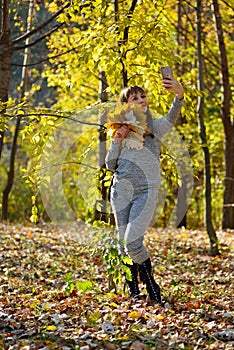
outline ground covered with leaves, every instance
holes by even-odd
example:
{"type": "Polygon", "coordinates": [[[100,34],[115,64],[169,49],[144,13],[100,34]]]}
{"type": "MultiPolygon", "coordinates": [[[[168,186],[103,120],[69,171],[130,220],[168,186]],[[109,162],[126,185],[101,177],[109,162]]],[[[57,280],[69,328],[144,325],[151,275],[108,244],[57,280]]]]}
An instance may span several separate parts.
{"type": "MultiPolygon", "coordinates": [[[[64,350],[75,349],[85,350],[92,349],[129,349],[133,350],[158,349],[233,349],[234,343],[234,281],[233,231],[217,232],[220,243],[220,256],[214,257],[208,256],[208,241],[206,232],[182,229],[178,230],[149,229],[146,238],[146,244],[151,254],[155,277],[167,301],[164,308],[156,306],[146,306],[145,300],[135,303],[131,302],[121,283],[116,290],[109,291],[106,260],[116,260],[111,254],[108,238],[110,233],[106,229],[96,230],[83,224],[70,228],[47,226],[30,226],[1,224],[0,267],[0,349],[60,349],[64,350]]],[[[117,260],[115,268],[119,269],[117,260]]],[[[141,293],[145,293],[143,285],[141,293]]]]}

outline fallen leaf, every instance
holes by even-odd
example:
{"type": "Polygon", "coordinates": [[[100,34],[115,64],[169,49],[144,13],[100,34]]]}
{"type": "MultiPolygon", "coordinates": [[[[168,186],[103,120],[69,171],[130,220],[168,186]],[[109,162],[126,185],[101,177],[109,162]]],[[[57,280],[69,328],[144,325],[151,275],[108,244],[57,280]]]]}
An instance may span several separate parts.
{"type": "Polygon", "coordinates": [[[58,328],[54,325],[50,325],[52,326],[49,326],[45,329],[48,331],[54,331],[58,328]]]}
{"type": "Polygon", "coordinates": [[[129,313],[128,316],[130,318],[134,319],[138,319],[142,316],[136,311],[133,311],[129,313]]]}

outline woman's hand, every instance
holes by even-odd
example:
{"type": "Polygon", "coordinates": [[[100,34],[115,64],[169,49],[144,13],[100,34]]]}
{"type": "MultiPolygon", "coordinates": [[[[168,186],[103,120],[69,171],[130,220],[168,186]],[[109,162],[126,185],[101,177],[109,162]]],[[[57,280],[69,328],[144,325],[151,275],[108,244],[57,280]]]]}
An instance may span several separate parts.
{"type": "Polygon", "coordinates": [[[184,90],[181,84],[180,84],[176,79],[169,77],[168,78],[164,78],[162,81],[162,86],[163,86],[165,90],[173,91],[176,95],[178,99],[182,100],[184,96],[184,90]]]}
{"type": "Polygon", "coordinates": [[[130,131],[130,130],[127,125],[125,125],[125,124],[121,126],[115,133],[113,137],[113,139],[115,143],[119,143],[121,141],[127,136],[130,131]]]}

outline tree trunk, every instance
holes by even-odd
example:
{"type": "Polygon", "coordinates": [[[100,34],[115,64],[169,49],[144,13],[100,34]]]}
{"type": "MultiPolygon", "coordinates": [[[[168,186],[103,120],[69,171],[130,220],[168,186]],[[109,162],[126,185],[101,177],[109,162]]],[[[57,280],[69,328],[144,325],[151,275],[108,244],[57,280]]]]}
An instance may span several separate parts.
{"type": "MultiPolygon", "coordinates": [[[[20,101],[22,101],[25,96],[25,93],[27,89],[28,72],[28,68],[27,66],[30,62],[30,47],[28,47],[31,41],[31,37],[30,37],[25,40],[25,44],[24,57],[22,71],[20,89],[20,101]]],[[[32,28],[32,24],[34,15],[35,5],[35,0],[30,0],[28,14],[27,33],[29,33],[30,32],[32,28]]]]}
{"type": "MultiPolygon", "coordinates": [[[[100,128],[99,133],[98,156],[99,174],[98,174],[101,192],[101,200],[96,200],[95,215],[95,220],[99,220],[103,221],[107,223],[108,222],[107,207],[107,187],[104,186],[104,179],[106,175],[105,159],[107,151],[106,148],[106,134],[102,128],[100,128]]],[[[108,86],[105,73],[101,69],[100,74],[100,80],[99,91],[100,101],[103,103],[107,102],[107,94],[106,90],[108,86]]],[[[106,122],[106,117],[105,113],[100,115],[99,124],[103,126],[106,122]]]]}
{"type": "MultiPolygon", "coordinates": [[[[219,254],[217,237],[213,226],[212,219],[211,191],[211,186],[210,163],[210,156],[209,149],[207,145],[206,127],[205,127],[203,115],[204,115],[204,97],[199,95],[198,99],[198,103],[197,112],[199,124],[199,133],[201,141],[204,158],[204,162],[205,166],[204,170],[205,186],[205,221],[206,227],[210,242],[210,254],[214,256],[219,254]]],[[[204,88],[203,73],[202,66],[203,68],[203,62],[201,42],[201,35],[202,31],[201,26],[201,0],[197,0],[196,17],[197,24],[196,37],[197,45],[198,79],[198,90],[203,92],[204,88]]]]}
{"type": "MultiPolygon", "coordinates": [[[[180,212],[184,213],[184,208],[188,207],[187,206],[187,177],[183,176],[182,186],[181,191],[178,191],[178,194],[176,208],[176,218],[177,228],[186,227],[187,223],[187,211],[182,217],[180,212]]],[[[182,0],[177,1],[177,40],[178,48],[183,44],[182,43],[182,20],[181,22],[182,14],[182,0]]],[[[184,74],[183,73],[183,68],[184,67],[179,64],[177,64],[177,72],[180,68],[180,75],[184,74]]],[[[185,118],[180,118],[178,122],[181,126],[182,125],[187,122],[185,118]]],[[[178,56],[182,56],[179,48],[177,51],[178,56]]]]}
{"type": "MultiPolygon", "coordinates": [[[[126,46],[128,41],[129,33],[130,26],[128,24],[123,30],[122,36],[122,40],[118,41],[120,60],[122,67],[121,73],[122,79],[122,86],[123,88],[127,87],[128,83],[128,72],[125,65],[126,56],[126,52],[125,50],[122,54],[120,48],[123,44],[124,45],[126,46]]],[[[115,20],[118,24],[119,18],[119,2],[118,0],[114,0],[114,6],[115,20]]],[[[127,18],[130,19],[135,9],[137,4],[137,0],[132,0],[132,2],[127,14],[127,18]]],[[[120,32],[118,26],[117,27],[117,31],[120,35],[120,32]]]]}
{"type": "Polygon", "coordinates": [[[225,169],[224,192],[224,197],[223,216],[223,220],[222,225],[223,229],[227,228],[234,229],[234,126],[232,126],[232,128],[230,137],[226,136],[225,141],[225,169]]]}
{"type": "Polygon", "coordinates": [[[216,31],[217,41],[219,49],[221,68],[222,99],[221,111],[221,115],[224,127],[225,137],[225,169],[224,192],[223,219],[222,224],[223,228],[229,228],[234,229],[234,120],[231,121],[230,112],[231,91],[230,88],[229,73],[228,62],[224,37],[222,25],[222,21],[220,13],[218,0],[213,0],[212,5],[213,3],[214,20],[216,31]]]}
{"type": "Polygon", "coordinates": [[[1,118],[0,123],[2,124],[3,128],[0,132],[0,159],[2,153],[4,138],[4,115],[5,112],[4,103],[8,101],[8,95],[10,78],[10,74],[12,53],[11,31],[10,24],[9,13],[8,0],[0,0],[0,100],[3,104],[1,107],[1,113],[0,111],[1,118]]]}
{"type": "MultiPolygon", "coordinates": [[[[7,181],[6,185],[3,191],[2,208],[2,219],[7,221],[8,215],[8,206],[9,196],[13,186],[14,181],[15,167],[15,161],[17,149],[17,141],[19,133],[21,120],[23,118],[18,116],[17,120],[14,133],[11,151],[10,158],[10,162],[8,174],[7,181]]],[[[20,95],[20,101],[24,98],[25,93],[27,84],[27,65],[30,59],[30,49],[26,46],[24,54],[24,60],[22,72],[21,86],[20,95]]],[[[35,0],[30,0],[29,6],[28,17],[27,32],[30,32],[32,27],[33,14],[35,5],[35,0]]],[[[31,42],[31,37],[26,39],[25,44],[27,45],[31,42]]]]}
{"type": "Polygon", "coordinates": [[[17,140],[20,126],[21,118],[22,117],[18,117],[16,124],[13,140],[12,145],[10,158],[10,162],[7,180],[7,183],[3,191],[2,208],[2,220],[7,220],[8,216],[8,203],[9,195],[11,191],[13,185],[14,179],[14,167],[16,154],[17,144],[17,140]]]}
{"type": "MultiPolygon", "coordinates": [[[[120,48],[124,42],[124,37],[123,40],[119,40],[118,43],[119,51],[118,49],[119,54],[119,58],[122,66],[121,72],[122,80],[122,86],[123,88],[127,86],[128,82],[128,75],[127,71],[125,67],[125,63],[124,61],[126,57],[126,54],[121,52],[120,48]]],[[[119,2],[118,0],[114,0],[114,8],[115,18],[115,22],[118,23],[120,19],[119,12],[119,2]]],[[[118,34],[119,36],[120,34],[120,33],[118,25],[116,30],[118,34]]]]}

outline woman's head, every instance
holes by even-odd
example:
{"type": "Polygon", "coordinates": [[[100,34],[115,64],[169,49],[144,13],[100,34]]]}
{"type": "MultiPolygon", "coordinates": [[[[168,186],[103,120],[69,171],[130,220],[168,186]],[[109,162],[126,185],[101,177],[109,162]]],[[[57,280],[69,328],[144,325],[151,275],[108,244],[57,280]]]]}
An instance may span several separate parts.
{"type": "Polygon", "coordinates": [[[121,91],[119,98],[119,101],[123,103],[136,104],[140,104],[142,107],[144,111],[146,111],[148,107],[148,102],[146,98],[146,92],[141,87],[137,86],[129,86],[121,91]]]}

